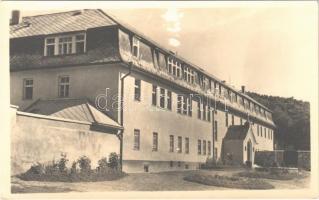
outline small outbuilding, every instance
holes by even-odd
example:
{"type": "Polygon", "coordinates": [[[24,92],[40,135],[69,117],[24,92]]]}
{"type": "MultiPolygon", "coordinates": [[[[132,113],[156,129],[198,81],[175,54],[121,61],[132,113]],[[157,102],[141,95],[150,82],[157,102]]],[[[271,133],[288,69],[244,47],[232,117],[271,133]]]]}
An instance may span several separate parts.
{"type": "Polygon", "coordinates": [[[254,159],[255,147],[257,145],[257,141],[253,132],[250,122],[247,122],[243,125],[233,125],[229,127],[223,141],[223,147],[224,161],[228,163],[228,164],[239,165],[244,164],[248,161],[252,164],[254,163],[254,159]]]}

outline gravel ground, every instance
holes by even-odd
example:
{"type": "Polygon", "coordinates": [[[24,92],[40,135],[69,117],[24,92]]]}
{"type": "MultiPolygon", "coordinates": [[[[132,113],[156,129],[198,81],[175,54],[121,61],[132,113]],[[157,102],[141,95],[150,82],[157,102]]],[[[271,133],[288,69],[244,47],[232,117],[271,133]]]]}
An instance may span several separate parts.
{"type": "MultiPolygon", "coordinates": [[[[115,191],[188,191],[211,190],[224,190],[230,188],[225,188],[212,186],[208,186],[183,180],[186,175],[193,173],[200,173],[212,175],[216,174],[230,176],[233,174],[245,170],[243,169],[229,169],[225,170],[204,170],[190,171],[172,172],[152,173],[130,174],[127,176],[118,180],[113,181],[93,182],[80,182],[76,183],[54,182],[24,181],[12,176],[11,187],[12,193],[42,193],[49,192],[47,193],[62,192],[92,192],[115,191]]],[[[286,181],[273,180],[263,179],[275,186],[276,189],[293,189],[309,187],[309,175],[307,178],[296,180],[297,179],[286,181]]]]}

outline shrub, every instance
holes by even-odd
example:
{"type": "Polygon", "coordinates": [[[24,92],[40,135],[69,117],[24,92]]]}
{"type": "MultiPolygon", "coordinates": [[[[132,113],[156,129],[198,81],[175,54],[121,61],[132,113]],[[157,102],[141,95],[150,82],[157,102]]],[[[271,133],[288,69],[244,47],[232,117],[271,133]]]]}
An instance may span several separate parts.
{"type": "Polygon", "coordinates": [[[86,173],[91,171],[91,161],[87,156],[83,156],[79,158],[77,162],[79,163],[79,166],[82,173],[86,173]]]}
{"type": "Polygon", "coordinates": [[[109,168],[108,164],[107,159],[108,158],[104,157],[98,161],[98,165],[97,170],[99,173],[108,173],[110,168],[109,168]]]}
{"type": "Polygon", "coordinates": [[[223,163],[220,159],[218,160],[211,158],[207,158],[206,163],[202,165],[201,164],[201,168],[206,169],[220,169],[224,167],[225,167],[223,163]]]}
{"type": "Polygon", "coordinates": [[[56,175],[58,175],[60,171],[59,172],[59,168],[58,163],[53,160],[52,162],[45,166],[45,174],[56,175]]]}
{"type": "Polygon", "coordinates": [[[67,159],[65,154],[61,155],[61,159],[57,161],[53,161],[46,166],[39,163],[32,165],[28,171],[17,176],[23,180],[30,181],[55,181],[64,182],[97,181],[109,181],[118,179],[124,177],[126,174],[118,170],[118,155],[114,153],[110,155],[109,163],[106,157],[103,158],[98,161],[98,166],[96,170],[91,170],[91,161],[88,157],[84,156],[80,157],[78,160],[73,162],[69,172],[66,166],[67,159]],[[78,173],[77,165],[79,165],[80,173],[78,173]]]}
{"type": "Polygon", "coordinates": [[[25,173],[30,174],[38,174],[38,175],[46,173],[45,172],[45,170],[44,165],[38,162],[37,163],[32,165],[28,171],[25,173]]]}
{"type": "Polygon", "coordinates": [[[62,173],[66,173],[67,171],[66,163],[68,162],[68,159],[66,159],[66,154],[62,153],[61,156],[60,160],[58,162],[58,167],[60,172],[62,173]]]}
{"type": "Polygon", "coordinates": [[[192,182],[194,182],[206,185],[221,187],[233,188],[248,189],[270,189],[274,188],[272,185],[262,180],[255,179],[251,179],[239,177],[232,177],[216,175],[215,176],[204,174],[194,174],[184,177],[184,180],[192,182]]]}
{"type": "Polygon", "coordinates": [[[71,172],[69,173],[73,174],[76,174],[77,172],[77,162],[73,161],[71,168],[71,172]]]}
{"type": "Polygon", "coordinates": [[[113,153],[110,153],[109,157],[109,161],[108,166],[113,169],[118,169],[119,165],[119,157],[115,152],[111,152],[113,153]]]}

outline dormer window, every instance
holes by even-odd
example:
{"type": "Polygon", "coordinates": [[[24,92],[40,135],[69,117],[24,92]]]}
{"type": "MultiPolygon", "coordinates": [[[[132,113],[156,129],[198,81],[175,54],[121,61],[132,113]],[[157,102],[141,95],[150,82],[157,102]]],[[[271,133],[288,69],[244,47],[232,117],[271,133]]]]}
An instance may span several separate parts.
{"type": "Polygon", "coordinates": [[[62,36],[50,37],[45,39],[45,47],[44,54],[45,56],[64,55],[71,54],[84,53],[86,50],[86,35],[82,33],[81,34],[67,35],[62,36]]]}
{"type": "Polygon", "coordinates": [[[72,37],[68,37],[70,36],[66,37],[63,37],[59,38],[59,55],[70,54],[72,53],[72,37]]]}
{"type": "Polygon", "coordinates": [[[133,37],[133,43],[132,41],[133,44],[132,53],[134,57],[138,58],[139,56],[139,40],[135,37],[133,37]]]}
{"type": "Polygon", "coordinates": [[[172,59],[174,58],[168,58],[168,72],[173,75],[180,78],[182,75],[181,63],[175,60],[172,59]]]}
{"type": "Polygon", "coordinates": [[[193,84],[194,82],[194,71],[188,67],[186,66],[184,66],[184,80],[188,82],[193,84]]]}
{"type": "Polygon", "coordinates": [[[46,56],[52,56],[54,55],[55,45],[55,38],[47,38],[46,41],[46,56]]]}

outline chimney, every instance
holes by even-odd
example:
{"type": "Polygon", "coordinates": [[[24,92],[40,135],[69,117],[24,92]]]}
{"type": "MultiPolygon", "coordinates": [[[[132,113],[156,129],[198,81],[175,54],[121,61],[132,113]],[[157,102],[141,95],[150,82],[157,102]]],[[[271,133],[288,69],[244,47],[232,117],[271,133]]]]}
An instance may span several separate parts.
{"type": "Polygon", "coordinates": [[[10,23],[10,25],[14,25],[19,24],[20,15],[20,11],[18,10],[13,10],[12,13],[10,23]]]}
{"type": "Polygon", "coordinates": [[[246,94],[245,93],[245,86],[241,86],[242,93],[246,94]]]}

